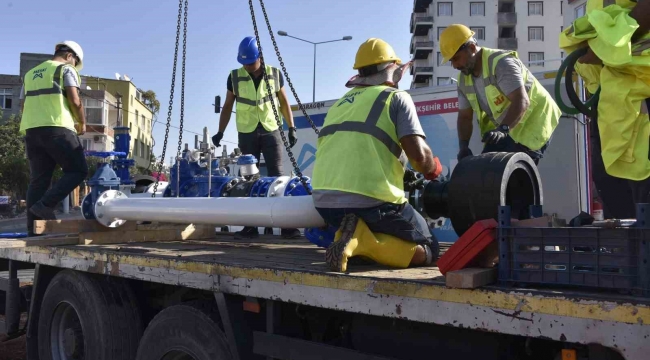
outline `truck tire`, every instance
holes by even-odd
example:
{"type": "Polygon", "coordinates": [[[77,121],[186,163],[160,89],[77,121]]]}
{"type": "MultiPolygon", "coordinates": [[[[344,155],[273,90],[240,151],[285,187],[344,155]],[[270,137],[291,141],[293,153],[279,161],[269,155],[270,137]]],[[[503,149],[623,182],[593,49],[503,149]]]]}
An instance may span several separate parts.
{"type": "Polygon", "coordinates": [[[176,305],[165,309],[156,315],[147,327],[140,343],[136,360],[228,360],[232,359],[225,335],[218,325],[215,317],[193,306],[185,305],[176,305]]]}
{"type": "Polygon", "coordinates": [[[121,279],[102,279],[101,277],[70,270],[65,270],[58,273],[49,284],[43,298],[38,324],[38,336],[39,360],[91,359],[96,360],[129,360],[134,358],[143,329],[140,313],[135,296],[129,286],[121,279]]]}
{"type": "Polygon", "coordinates": [[[456,165],[448,185],[449,217],[456,233],[460,236],[478,220],[498,219],[498,209],[500,205],[511,205],[511,217],[518,219],[524,219],[529,217],[529,205],[542,205],[543,201],[542,183],[537,167],[531,158],[526,153],[514,153],[492,152],[465,158],[456,165]]]}

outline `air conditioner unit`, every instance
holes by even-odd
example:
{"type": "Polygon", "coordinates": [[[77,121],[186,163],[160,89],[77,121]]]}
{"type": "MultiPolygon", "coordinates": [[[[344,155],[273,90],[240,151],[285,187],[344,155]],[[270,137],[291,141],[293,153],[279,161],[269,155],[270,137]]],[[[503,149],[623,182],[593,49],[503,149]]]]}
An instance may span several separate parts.
{"type": "Polygon", "coordinates": [[[93,139],[95,143],[105,143],[106,140],[105,137],[97,135],[93,137],[93,139]]]}

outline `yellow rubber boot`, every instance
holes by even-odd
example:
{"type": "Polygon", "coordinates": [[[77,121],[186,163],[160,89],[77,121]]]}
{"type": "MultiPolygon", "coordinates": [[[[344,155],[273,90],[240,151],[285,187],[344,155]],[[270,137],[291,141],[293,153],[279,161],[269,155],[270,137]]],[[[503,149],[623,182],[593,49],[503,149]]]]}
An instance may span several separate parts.
{"type": "Polygon", "coordinates": [[[348,215],[344,219],[338,231],[336,232],[334,241],[328,248],[326,252],[326,261],[333,271],[343,272],[347,271],[348,260],[353,257],[358,256],[366,257],[380,264],[396,268],[407,268],[412,260],[418,245],[412,242],[409,242],[390,235],[379,233],[375,234],[370,230],[365,222],[353,215],[348,215]]]}

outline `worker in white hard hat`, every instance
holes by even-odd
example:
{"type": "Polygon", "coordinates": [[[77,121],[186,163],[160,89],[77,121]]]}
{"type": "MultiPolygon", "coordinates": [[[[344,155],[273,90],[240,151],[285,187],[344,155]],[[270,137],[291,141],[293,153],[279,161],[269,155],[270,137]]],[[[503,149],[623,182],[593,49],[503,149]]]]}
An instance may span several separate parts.
{"type": "Polygon", "coordinates": [[[25,135],[26,152],[30,167],[30,181],[27,194],[27,225],[29,235],[33,235],[33,220],[55,220],[54,208],[87,177],[88,170],[83,147],[77,135],[85,133],[86,120],[81,99],[79,95],[80,79],[79,72],[82,68],[84,55],[81,47],[75,41],[63,41],[55,45],[53,58],[42,63],[27,72],[24,78],[20,97],[22,113],[20,129],[25,135]],[[63,169],[63,177],[50,188],[53,172],[58,164],[63,169]]]}

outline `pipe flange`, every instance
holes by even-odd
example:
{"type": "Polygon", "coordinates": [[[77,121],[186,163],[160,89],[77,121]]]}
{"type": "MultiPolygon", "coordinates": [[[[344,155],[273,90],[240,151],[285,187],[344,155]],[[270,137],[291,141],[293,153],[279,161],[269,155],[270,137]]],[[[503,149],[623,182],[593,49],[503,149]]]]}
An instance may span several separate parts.
{"type": "Polygon", "coordinates": [[[129,197],[121,191],[117,190],[107,190],[100,195],[94,207],[95,213],[95,219],[101,224],[106,227],[111,228],[116,228],[124,224],[126,220],[117,219],[113,218],[112,219],[105,215],[104,209],[105,209],[104,205],[111,200],[116,199],[124,199],[129,197]]]}
{"type": "Polygon", "coordinates": [[[277,197],[284,196],[286,187],[291,179],[289,176],[280,176],[275,179],[270,185],[268,190],[267,197],[277,197]]]}

